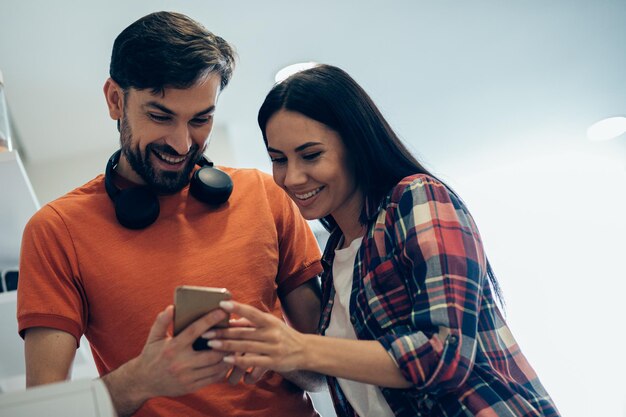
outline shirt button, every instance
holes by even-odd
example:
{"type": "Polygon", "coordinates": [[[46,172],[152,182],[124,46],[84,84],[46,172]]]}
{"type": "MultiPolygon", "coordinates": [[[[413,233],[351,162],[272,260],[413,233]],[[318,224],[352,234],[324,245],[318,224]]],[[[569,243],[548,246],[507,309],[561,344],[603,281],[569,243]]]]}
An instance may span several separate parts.
{"type": "Polygon", "coordinates": [[[448,343],[453,346],[456,346],[458,343],[458,337],[453,335],[450,335],[448,339],[448,343]]]}
{"type": "Polygon", "coordinates": [[[356,322],[356,318],[353,316],[350,317],[350,322],[354,325],[356,322]]]}

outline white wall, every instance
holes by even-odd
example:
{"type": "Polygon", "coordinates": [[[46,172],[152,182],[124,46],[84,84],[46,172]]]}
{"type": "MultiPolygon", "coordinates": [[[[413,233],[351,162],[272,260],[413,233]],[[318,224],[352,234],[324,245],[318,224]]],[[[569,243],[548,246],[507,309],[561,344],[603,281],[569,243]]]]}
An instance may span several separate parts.
{"type": "Polygon", "coordinates": [[[552,149],[546,147],[515,152],[511,149],[485,149],[460,161],[451,162],[441,169],[448,174],[448,179],[468,204],[480,228],[489,259],[504,290],[508,322],[521,347],[555,401],[563,416],[626,416],[626,364],[624,360],[626,305],[624,298],[626,275],[623,264],[626,253],[626,137],[610,142],[582,142],[573,137],[570,149],[552,149]]]}

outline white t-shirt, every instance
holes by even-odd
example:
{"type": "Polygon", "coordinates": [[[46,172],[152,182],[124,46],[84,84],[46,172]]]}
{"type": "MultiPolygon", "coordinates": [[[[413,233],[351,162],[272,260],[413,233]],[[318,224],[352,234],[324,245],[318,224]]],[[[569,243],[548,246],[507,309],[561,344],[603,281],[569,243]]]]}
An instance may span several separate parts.
{"type": "MultiPolygon", "coordinates": [[[[363,239],[359,238],[351,242],[349,247],[342,249],[336,249],[333,265],[333,283],[335,290],[334,302],[329,325],[324,335],[328,336],[347,339],[358,340],[350,318],[349,307],[353,278],[353,272],[356,255],[363,239]]],[[[341,378],[336,379],[350,404],[360,417],[390,417],[394,416],[379,388],[375,386],[341,378]]]]}

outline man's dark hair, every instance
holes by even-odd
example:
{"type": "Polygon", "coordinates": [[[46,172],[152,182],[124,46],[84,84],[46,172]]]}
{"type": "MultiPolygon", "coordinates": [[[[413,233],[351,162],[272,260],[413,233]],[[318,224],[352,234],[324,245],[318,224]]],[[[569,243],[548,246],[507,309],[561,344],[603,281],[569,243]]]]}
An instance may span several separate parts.
{"type": "Polygon", "coordinates": [[[180,13],[162,11],[153,13],[143,17],[133,23],[120,33],[114,42],[110,66],[110,77],[125,90],[129,88],[141,89],[151,89],[154,93],[162,92],[167,87],[184,89],[190,87],[203,77],[217,72],[221,78],[221,91],[225,88],[231,78],[235,63],[236,52],[225,40],[209,31],[199,23],[180,13]]]}

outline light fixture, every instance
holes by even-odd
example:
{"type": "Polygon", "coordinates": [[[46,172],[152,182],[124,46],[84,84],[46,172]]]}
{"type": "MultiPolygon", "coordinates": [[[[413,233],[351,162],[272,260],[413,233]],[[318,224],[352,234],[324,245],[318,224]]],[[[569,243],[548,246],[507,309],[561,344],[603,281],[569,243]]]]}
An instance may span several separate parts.
{"type": "Polygon", "coordinates": [[[301,63],[296,63],[285,67],[278,71],[275,76],[275,82],[277,83],[281,82],[290,76],[300,71],[312,68],[319,64],[315,62],[303,62],[301,63]]]}
{"type": "Polygon", "coordinates": [[[626,133],[626,117],[619,116],[615,117],[611,117],[603,119],[595,123],[588,128],[587,133],[588,138],[593,141],[602,141],[616,138],[626,133]]]}

